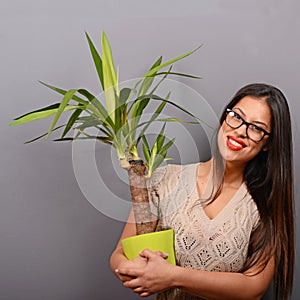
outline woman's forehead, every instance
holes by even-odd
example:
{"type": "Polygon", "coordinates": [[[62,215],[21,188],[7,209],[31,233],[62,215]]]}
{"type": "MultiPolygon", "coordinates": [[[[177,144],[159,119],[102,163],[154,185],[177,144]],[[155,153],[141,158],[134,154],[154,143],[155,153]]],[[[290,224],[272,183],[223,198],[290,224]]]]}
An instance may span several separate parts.
{"type": "Polygon", "coordinates": [[[250,96],[245,96],[247,97],[242,98],[239,102],[234,105],[233,109],[239,113],[244,117],[248,119],[246,120],[249,122],[257,121],[266,123],[269,127],[271,123],[271,111],[268,102],[264,99],[254,97],[250,96]]]}

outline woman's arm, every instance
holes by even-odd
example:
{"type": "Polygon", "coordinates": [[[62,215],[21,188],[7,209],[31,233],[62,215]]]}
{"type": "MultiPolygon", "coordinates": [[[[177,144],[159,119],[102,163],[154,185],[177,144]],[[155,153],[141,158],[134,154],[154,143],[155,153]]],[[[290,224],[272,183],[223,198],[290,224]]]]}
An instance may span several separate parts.
{"type": "Polygon", "coordinates": [[[145,297],[172,287],[177,287],[182,289],[189,293],[205,299],[228,299],[232,300],[236,299],[240,300],[245,299],[260,299],[267,289],[273,277],[274,271],[274,264],[273,259],[269,262],[264,270],[255,275],[255,267],[245,273],[216,272],[212,272],[190,269],[172,265],[167,262],[149,250],[145,250],[141,255],[147,259],[148,262],[144,269],[119,268],[119,274],[129,275],[135,278],[124,283],[126,287],[130,288],[141,296],[145,297]]]}
{"type": "MultiPolygon", "coordinates": [[[[128,260],[125,256],[122,248],[121,241],[123,239],[131,236],[136,235],[136,227],[134,221],[134,216],[133,211],[131,211],[126,224],[123,230],[122,234],[118,243],[110,258],[110,266],[114,274],[123,282],[128,281],[136,277],[122,274],[121,275],[118,271],[119,268],[128,268],[132,269],[143,268],[147,265],[147,258],[140,256],[132,260],[128,260]]],[[[165,259],[168,258],[166,254],[160,251],[156,251],[155,254],[165,259]]]]}
{"type": "Polygon", "coordinates": [[[136,235],[136,227],[135,227],[133,211],[131,210],[128,220],[123,230],[122,234],[118,243],[110,258],[110,266],[113,272],[118,268],[120,264],[127,261],[127,259],[124,254],[122,249],[121,240],[127,237],[131,236],[136,235]]]}
{"type": "Polygon", "coordinates": [[[240,300],[245,299],[261,299],[263,295],[266,291],[274,275],[274,263],[272,258],[264,270],[257,274],[255,274],[255,267],[250,270],[246,273],[218,272],[210,272],[181,268],[179,267],[173,280],[173,285],[183,289],[188,292],[201,297],[209,299],[228,299],[232,300],[236,299],[240,300]]]}
{"type": "Polygon", "coordinates": [[[118,268],[133,268],[133,269],[146,267],[145,266],[147,262],[147,259],[142,257],[137,257],[136,259],[132,260],[128,260],[125,256],[122,249],[121,240],[128,237],[135,235],[136,235],[136,227],[134,221],[134,217],[132,209],[131,211],[126,224],[123,230],[122,234],[118,243],[110,258],[110,266],[112,270],[122,282],[124,282],[132,279],[135,277],[120,274],[118,271],[118,268]]]}

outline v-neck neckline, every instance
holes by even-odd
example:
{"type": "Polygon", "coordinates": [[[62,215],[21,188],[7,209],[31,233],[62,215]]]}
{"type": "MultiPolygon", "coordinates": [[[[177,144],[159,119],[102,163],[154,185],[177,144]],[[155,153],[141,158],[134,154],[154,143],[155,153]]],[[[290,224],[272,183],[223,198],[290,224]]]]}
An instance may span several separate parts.
{"type": "MultiPolygon", "coordinates": [[[[205,210],[202,202],[201,199],[198,188],[198,170],[201,166],[201,161],[199,164],[198,162],[196,169],[195,186],[194,193],[200,203],[200,207],[199,208],[203,215],[206,220],[210,223],[215,222],[224,215],[229,208],[237,201],[237,199],[241,198],[243,192],[245,191],[246,187],[244,181],[240,186],[237,190],[236,190],[232,196],[222,209],[219,211],[215,217],[211,218],[208,216],[205,210]]],[[[206,183],[204,191],[203,196],[209,196],[207,195],[207,191],[211,191],[212,179],[212,173],[210,172],[207,183],[206,183]]]]}

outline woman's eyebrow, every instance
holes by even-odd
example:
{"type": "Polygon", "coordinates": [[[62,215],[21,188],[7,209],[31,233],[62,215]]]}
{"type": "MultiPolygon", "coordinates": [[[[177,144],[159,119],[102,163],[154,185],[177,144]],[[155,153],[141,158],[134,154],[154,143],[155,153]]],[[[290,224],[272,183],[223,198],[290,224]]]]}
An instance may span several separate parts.
{"type": "MultiPolygon", "coordinates": [[[[250,123],[262,125],[263,126],[267,128],[268,128],[268,125],[265,123],[261,121],[254,121],[250,123]]],[[[240,114],[244,117],[246,117],[246,115],[243,110],[238,107],[233,108],[237,110],[238,110],[240,114]]]]}
{"type": "Polygon", "coordinates": [[[243,110],[237,107],[236,107],[233,109],[239,110],[240,114],[244,116],[242,117],[246,117],[245,112],[244,114],[243,110]]]}

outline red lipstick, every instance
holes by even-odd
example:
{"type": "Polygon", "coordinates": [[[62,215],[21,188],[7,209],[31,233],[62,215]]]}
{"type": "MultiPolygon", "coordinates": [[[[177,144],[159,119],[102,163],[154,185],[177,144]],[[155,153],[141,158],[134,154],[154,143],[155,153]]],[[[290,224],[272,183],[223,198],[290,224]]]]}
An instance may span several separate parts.
{"type": "Polygon", "coordinates": [[[237,137],[232,136],[228,136],[226,143],[228,148],[234,151],[238,151],[241,150],[246,147],[246,145],[242,140],[235,138],[237,137]]]}

